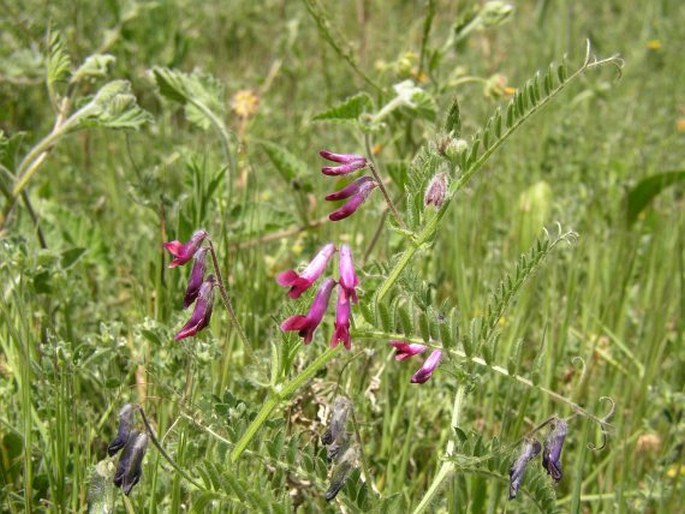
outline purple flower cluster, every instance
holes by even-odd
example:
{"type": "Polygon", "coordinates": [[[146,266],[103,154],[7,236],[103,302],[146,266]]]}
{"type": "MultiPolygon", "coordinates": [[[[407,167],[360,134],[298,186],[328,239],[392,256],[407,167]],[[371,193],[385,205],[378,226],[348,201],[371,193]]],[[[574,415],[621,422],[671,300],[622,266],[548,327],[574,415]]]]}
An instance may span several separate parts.
{"type": "Polygon", "coordinates": [[[164,248],[174,257],[168,268],[174,268],[185,264],[192,259],[193,263],[191,274],[184,296],[184,308],[188,308],[191,304],[196,303],[190,318],[175,336],[176,341],[193,336],[209,325],[212,312],[214,297],[214,288],[217,284],[216,278],[211,274],[205,277],[206,267],[206,254],[210,250],[202,245],[209,235],[203,230],[197,230],[186,244],[176,240],[163,243],[164,248]]]}
{"type": "Polygon", "coordinates": [[[142,476],[142,461],[148,445],[148,437],[146,433],[133,429],[136,407],[131,404],[125,404],[119,412],[119,425],[116,437],[109,445],[107,449],[110,458],[123,449],[119,460],[114,478],[114,485],[121,488],[125,495],[129,495],[142,476]]]}
{"type": "MultiPolygon", "coordinates": [[[[367,199],[369,195],[378,184],[372,177],[365,175],[355,180],[342,189],[326,196],[324,200],[331,201],[336,201],[345,199],[349,199],[346,203],[329,215],[330,221],[338,221],[346,218],[352,215],[361,205],[367,199]]],[[[321,157],[340,165],[334,166],[325,166],[321,168],[322,173],[329,176],[337,176],[346,175],[359,170],[365,169],[368,163],[366,157],[354,154],[338,154],[323,149],[320,153],[321,157]]]]}
{"type": "MultiPolygon", "coordinates": [[[[340,246],[339,269],[340,278],[337,282],[332,278],[327,278],[321,283],[308,313],[304,315],[300,314],[294,315],[282,322],[281,327],[282,331],[296,331],[304,340],[305,345],[311,343],[315,331],[321,322],[327,310],[332,292],[337,284],[337,305],[333,336],[330,342],[330,347],[336,347],[341,341],[348,350],[352,347],[349,329],[350,325],[351,307],[350,302],[357,303],[357,297],[356,288],[359,282],[355,272],[351,251],[348,245],[344,244],[340,246]]],[[[330,243],[325,245],[305,268],[302,272],[298,273],[294,270],[288,270],[279,274],[276,279],[278,284],[289,288],[288,297],[297,298],[320,278],[336,250],[334,244],[330,243]]]]}
{"type": "MultiPolygon", "coordinates": [[[[438,349],[434,349],[423,364],[414,374],[411,378],[411,383],[425,383],[430,379],[433,373],[437,368],[442,358],[442,351],[438,349]]],[[[424,352],[429,348],[425,345],[414,343],[409,343],[405,341],[395,340],[389,342],[396,349],[395,360],[402,361],[424,352]]]]}
{"type": "Polygon", "coordinates": [[[567,424],[565,420],[558,418],[553,418],[551,425],[551,429],[543,445],[542,445],[535,439],[531,437],[526,437],[517,458],[510,469],[509,475],[510,479],[509,499],[514,499],[517,495],[522,482],[527,464],[533,459],[542,451],[542,465],[555,482],[559,482],[562,478],[561,457],[562,450],[567,431],[567,424]]]}

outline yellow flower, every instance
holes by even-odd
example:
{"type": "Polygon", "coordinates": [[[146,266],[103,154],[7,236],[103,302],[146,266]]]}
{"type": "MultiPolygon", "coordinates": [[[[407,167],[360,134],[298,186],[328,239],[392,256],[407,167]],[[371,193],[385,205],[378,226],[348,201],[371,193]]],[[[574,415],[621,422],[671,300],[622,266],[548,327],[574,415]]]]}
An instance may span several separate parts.
{"type": "Polygon", "coordinates": [[[647,41],[646,46],[649,50],[653,50],[654,51],[659,50],[662,48],[662,44],[660,40],[656,39],[652,39],[652,40],[647,41]]]}
{"type": "Polygon", "coordinates": [[[234,113],[239,117],[244,119],[252,116],[257,112],[260,99],[254,91],[248,89],[244,90],[240,90],[234,94],[231,100],[231,107],[234,113]]]}
{"type": "Polygon", "coordinates": [[[685,117],[680,117],[682,118],[678,118],[676,122],[676,128],[678,132],[685,132],[685,117]]]}
{"type": "Polygon", "coordinates": [[[517,89],[513,87],[509,86],[505,86],[503,92],[504,90],[504,94],[508,96],[512,96],[516,93],[517,89]]]}
{"type": "Polygon", "coordinates": [[[675,478],[678,474],[682,476],[685,476],[685,465],[681,465],[679,466],[674,464],[669,467],[666,474],[670,478],[675,478]]]}

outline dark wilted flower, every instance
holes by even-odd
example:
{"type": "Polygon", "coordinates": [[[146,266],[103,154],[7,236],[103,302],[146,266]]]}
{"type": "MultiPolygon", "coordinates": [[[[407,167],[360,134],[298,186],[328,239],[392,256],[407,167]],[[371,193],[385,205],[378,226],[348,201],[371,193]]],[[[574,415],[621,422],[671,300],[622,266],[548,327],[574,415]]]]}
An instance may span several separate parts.
{"type": "Polygon", "coordinates": [[[350,324],[350,303],[347,292],[344,288],[340,287],[338,289],[338,297],[335,322],[334,323],[335,328],[333,334],[330,344],[331,347],[336,347],[341,340],[347,350],[351,350],[351,343],[349,330],[350,324]]]}
{"type": "Polygon", "coordinates": [[[520,453],[510,469],[509,474],[510,480],[509,499],[513,499],[516,497],[524,476],[526,467],[529,461],[541,452],[541,446],[540,442],[532,438],[526,438],[522,446],[520,453]]]}
{"type": "Polygon", "coordinates": [[[341,190],[326,196],[324,200],[333,201],[350,198],[344,205],[330,214],[328,218],[332,221],[338,221],[348,217],[353,214],[366,199],[371,192],[377,185],[373,178],[366,176],[359,178],[341,190]]]}
{"type": "Polygon", "coordinates": [[[119,425],[117,435],[113,441],[109,445],[107,449],[108,454],[110,457],[117,453],[122,448],[126,445],[130,435],[134,420],[135,406],[131,404],[126,404],[119,410],[119,425]]]}
{"type": "Polygon", "coordinates": [[[313,336],[315,330],[321,322],[327,308],[332,290],[336,283],[332,278],[326,278],[317,292],[316,296],[307,315],[294,315],[285,320],[281,325],[281,330],[286,331],[298,331],[299,335],[304,338],[304,343],[307,344],[311,343],[313,336]]]}
{"type": "Polygon", "coordinates": [[[174,339],[179,340],[195,335],[209,324],[212,312],[214,296],[214,289],[216,282],[214,275],[209,275],[200,287],[195,304],[194,310],[190,318],[176,335],[174,339]]]}
{"type": "Polygon", "coordinates": [[[397,361],[401,361],[409,358],[415,355],[425,352],[428,348],[427,346],[421,344],[413,343],[409,343],[405,341],[393,340],[389,343],[396,349],[395,360],[397,361]]]}
{"type": "Polygon", "coordinates": [[[544,467],[555,482],[559,482],[562,478],[561,453],[567,430],[567,423],[562,419],[556,419],[552,424],[552,429],[544,443],[542,458],[542,463],[544,467]]]}
{"type": "Polygon", "coordinates": [[[293,270],[288,270],[279,274],[276,279],[279,285],[291,288],[288,293],[289,298],[297,298],[313,284],[323,273],[331,257],[335,251],[335,244],[329,243],[324,246],[300,274],[293,270]]]}
{"type": "Polygon", "coordinates": [[[433,177],[427,186],[424,197],[424,206],[432,205],[439,209],[444,202],[447,195],[448,177],[447,173],[443,172],[440,172],[433,177]]]}
{"type": "Polygon", "coordinates": [[[202,284],[204,280],[204,276],[206,265],[206,254],[209,248],[203,247],[196,251],[194,257],[194,261],[190,277],[184,296],[184,308],[186,308],[194,302],[198,295],[202,284]]]}
{"type": "Polygon", "coordinates": [[[331,475],[330,484],[325,494],[326,501],[330,501],[335,498],[335,497],[344,485],[352,470],[356,468],[358,464],[358,451],[356,447],[352,446],[347,448],[334,467],[331,475]]]}
{"type": "Polygon", "coordinates": [[[359,282],[358,278],[355,272],[350,246],[346,244],[342,244],[340,250],[339,270],[340,274],[339,284],[346,292],[349,298],[353,303],[357,303],[358,300],[356,292],[356,287],[359,282]]]}
{"type": "Polygon", "coordinates": [[[366,167],[367,161],[364,156],[352,154],[338,154],[325,150],[319,152],[324,159],[341,164],[338,166],[327,166],[320,168],[323,174],[331,176],[343,175],[362,169],[366,167]]]}
{"type": "Polygon", "coordinates": [[[327,457],[329,461],[335,459],[348,444],[348,437],[346,429],[347,425],[347,419],[352,407],[350,400],[342,395],[335,398],[331,411],[331,418],[327,429],[321,437],[322,442],[327,448],[327,457]]]}
{"type": "Polygon", "coordinates": [[[202,230],[198,230],[193,234],[188,242],[184,244],[177,240],[163,243],[163,245],[175,258],[169,263],[169,268],[173,268],[186,263],[192,258],[201,245],[203,241],[208,235],[206,231],[202,230]]]}
{"type": "Polygon", "coordinates": [[[411,383],[424,383],[430,379],[433,373],[439,364],[442,356],[442,351],[435,349],[424,362],[420,369],[415,372],[411,379],[411,383]]]}
{"type": "Polygon", "coordinates": [[[148,436],[144,433],[133,430],[124,448],[118,464],[114,480],[115,486],[120,487],[125,495],[129,495],[132,489],[138,482],[142,474],[142,462],[148,443],[148,436]]]}

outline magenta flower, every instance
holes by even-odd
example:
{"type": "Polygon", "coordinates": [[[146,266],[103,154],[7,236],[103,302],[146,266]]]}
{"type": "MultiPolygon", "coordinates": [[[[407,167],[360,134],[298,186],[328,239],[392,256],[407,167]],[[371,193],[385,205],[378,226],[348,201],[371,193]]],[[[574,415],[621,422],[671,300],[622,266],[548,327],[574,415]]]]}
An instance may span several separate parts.
{"type": "Polygon", "coordinates": [[[425,352],[427,350],[427,346],[421,344],[409,343],[405,341],[393,340],[389,343],[396,349],[395,360],[397,361],[401,361],[409,358],[421,353],[425,352]]]}
{"type": "Polygon", "coordinates": [[[325,197],[325,200],[333,201],[350,198],[344,205],[330,214],[328,218],[332,221],[338,221],[348,217],[353,214],[366,199],[371,192],[377,185],[373,178],[366,176],[359,178],[341,190],[330,194],[325,197]]]}
{"type": "Polygon", "coordinates": [[[322,157],[333,162],[342,164],[338,166],[326,166],[321,168],[322,173],[326,175],[333,176],[343,175],[362,169],[367,166],[367,161],[364,156],[352,154],[338,154],[325,150],[319,152],[322,157]]]}
{"type": "Polygon", "coordinates": [[[353,303],[357,303],[358,299],[355,289],[359,282],[358,278],[355,272],[350,246],[344,243],[340,249],[340,255],[339,268],[340,276],[339,283],[353,303]]]}
{"type": "Polygon", "coordinates": [[[424,362],[420,369],[415,372],[411,379],[411,383],[424,383],[430,379],[433,373],[439,364],[442,356],[442,351],[435,349],[424,362]]]}
{"type": "Polygon", "coordinates": [[[196,251],[194,257],[194,261],[190,277],[184,296],[184,308],[186,308],[192,304],[197,297],[204,279],[204,275],[206,266],[206,254],[209,248],[203,247],[196,251]]]}
{"type": "Polygon", "coordinates": [[[334,331],[333,336],[330,342],[330,347],[335,347],[342,341],[347,350],[351,350],[351,343],[349,330],[350,324],[350,304],[347,291],[343,287],[339,287],[338,292],[338,298],[334,331]]]}
{"type": "Polygon", "coordinates": [[[291,287],[287,295],[291,298],[297,298],[313,284],[322,274],[335,250],[334,244],[330,243],[324,246],[304,270],[299,274],[293,270],[288,270],[279,274],[276,279],[278,284],[285,287],[291,287]]]}
{"type": "Polygon", "coordinates": [[[199,230],[194,233],[188,242],[184,244],[177,240],[166,242],[162,244],[174,257],[168,267],[173,268],[184,264],[188,262],[199,248],[204,240],[207,236],[207,232],[203,230],[199,230]]]}
{"type": "Polygon", "coordinates": [[[544,443],[542,457],[542,465],[555,482],[559,482],[562,478],[561,453],[567,430],[567,423],[562,419],[558,419],[552,423],[552,430],[544,443]]]}
{"type": "Polygon", "coordinates": [[[326,278],[323,282],[318,291],[310,309],[307,315],[294,315],[285,320],[281,325],[281,330],[286,331],[298,331],[299,335],[304,338],[304,343],[307,344],[311,343],[313,336],[315,330],[321,322],[327,308],[332,290],[336,283],[332,278],[326,278]]]}
{"type": "Polygon", "coordinates": [[[187,322],[175,336],[176,341],[189,337],[194,336],[209,324],[212,312],[213,305],[214,289],[216,282],[214,275],[209,275],[202,284],[197,295],[194,310],[190,318],[187,322]]]}

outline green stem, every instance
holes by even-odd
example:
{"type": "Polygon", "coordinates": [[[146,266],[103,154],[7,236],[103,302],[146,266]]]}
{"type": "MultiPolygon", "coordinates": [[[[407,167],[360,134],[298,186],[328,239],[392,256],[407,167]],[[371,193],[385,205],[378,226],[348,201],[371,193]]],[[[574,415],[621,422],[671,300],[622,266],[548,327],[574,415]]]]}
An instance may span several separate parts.
{"type": "Polygon", "coordinates": [[[587,70],[607,64],[618,64],[615,56],[599,61],[591,61],[589,42],[584,63],[571,75],[555,89],[528,110],[528,112],[517,120],[507,129],[502,134],[469,168],[464,171],[457,181],[452,184],[446,200],[434,216],[427,221],[424,227],[416,237],[415,246],[406,249],[379,288],[375,298],[376,302],[381,301],[395,284],[401,274],[412,259],[418,247],[428,242],[433,236],[439,224],[447,212],[451,201],[455,194],[467,184],[476,172],[480,170],[494,152],[525,122],[538,112],[587,70]]]}
{"type": "MultiPolygon", "coordinates": [[[[444,460],[439,470],[419,504],[414,510],[414,514],[419,514],[425,511],[441,488],[444,481],[451,475],[454,470],[454,461],[444,460]]],[[[448,441],[445,453],[445,457],[448,459],[453,456],[456,443],[453,433],[453,428],[458,426],[462,403],[464,398],[465,390],[464,386],[460,385],[457,389],[454,400],[451,421],[451,433],[452,437],[448,441]]]]}
{"type": "MultiPolygon", "coordinates": [[[[488,369],[513,380],[530,388],[535,389],[555,400],[566,405],[575,412],[595,422],[601,427],[607,427],[609,422],[591,413],[573,401],[543,386],[533,383],[531,380],[516,374],[510,374],[506,368],[498,365],[488,364],[482,357],[469,357],[461,350],[448,350],[441,348],[444,351],[448,351],[451,355],[468,360],[480,366],[488,369]]],[[[352,337],[359,338],[379,339],[386,340],[399,339],[414,343],[425,344],[425,341],[420,337],[408,337],[402,334],[394,334],[377,331],[361,331],[352,333],[352,337]]]]}
{"type": "Polygon", "coordinates": [[[236,462],[240,457],[264,423],[276,407],[286,400],[295,392],[307,382],[325,365],[337,354],[340,346],[333,348],[329,348],[309,365],[306,369],[284,385],[279,388],[274,388],[272,394],[263,405],[256,417],[248,427],[232,451],[230,456],[231,462],[236,462]]]}
{"type": "Polygon", "coordinates": [[[236,163],[233,155],[230,149],[230,136],[223,122],[206,106],[202,103],[191,98],[187,98],[189,102],[204,114],[215,128],[219,134],[225,158],[227,159],[232,178],[237,172],[236,163]]]}

